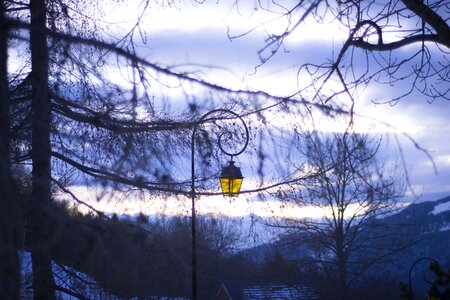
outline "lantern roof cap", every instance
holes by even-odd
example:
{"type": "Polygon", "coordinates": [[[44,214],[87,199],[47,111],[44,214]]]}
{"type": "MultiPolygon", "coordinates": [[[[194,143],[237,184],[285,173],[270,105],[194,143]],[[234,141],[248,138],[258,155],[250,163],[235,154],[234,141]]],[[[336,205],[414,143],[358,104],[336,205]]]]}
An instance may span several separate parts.
{"type": "Polygon", "coordinates": [[[229,165],[223,168],[221,173],[220,178],[237,178],[242,179],[243,177],[240,168],[235,166],[233,161],[232,159],[229,163],[229,165]]]}

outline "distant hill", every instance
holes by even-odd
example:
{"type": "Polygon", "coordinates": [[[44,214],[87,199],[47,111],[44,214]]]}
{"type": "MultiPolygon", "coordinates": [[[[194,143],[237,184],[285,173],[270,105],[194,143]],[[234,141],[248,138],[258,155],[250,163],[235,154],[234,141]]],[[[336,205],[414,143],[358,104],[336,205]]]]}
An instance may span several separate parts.
{"type": "MultiPolygon", "coordinates": [[[[62,209],[55,209],[52,253],[55,264],[61,272],[81,272],[89,275],[80,279],[77,283],[94,280],[98,283],[88,285],[79,292],[92,295],[93,288],[99,293],[107,292],[123,297],[154,295],[181,296],[189,292],[189,272],[190,260],[189,251],[190,234],[188,220],[176,222],[176,220],[169,222],[171,230],[163,230],[156,226],[137,220],[122,221],[114,218],[108,220],[67,212],[62,209]]],[[[218,252],[203,252],[201,257],[204,279],[207,270],[212,274],[209,282],[203,282],[214,286],[215,277],[239,279],[247,277],[275,278],[282,279],[296,278],[305,283],[316,282],[321,283],[321,279],[314,266],[316,253],[301,240],[310,239],[308,235],[292,234],[281,236],[275,241],[240,251],[235,256],[223,255],[218,252]]],[[[392,256],[383,266],[370,273],[372,277],[368,282],[376,288],[374,278],[381,278],[378,288],[385,289],[387,281],[392,289],[397,291],[399,281],[408,282],[408,270],[419,257],[431,257],[439,262],[444,269],[448,269],[450,265],[450,196],[436,201],[411,204],[393,215],[375,222],[406,224],[404,228],[414,242],[411,247],[392,256]]],[[[426,289],[426,283],[422,277],[429,263],[425,262],[414,267],[412,282],[415,289],[426,289]]],[[[222,236],[214,230],[210,237],[222,236]]],[[[316,285],[316,290],[320,291],[321,287],[316,285]]],[[[24,263],[30,260],[24,259],[24,263]]]]}
{"type": "Polygon", "coordinates": [[[424,202],[410,205],[398,213],[389,218],[394,219],[408,221],[414,220],[419,234],[418,243],[411,248],[409,255],[409,259],[412,263],[417,258],[425,256],[434,258],[446,266],[450,263],[450,196],[436,201],[424,202]]]}
{"type": "MultiPolygon", "coordinates": [[[[400,266],[403,271],[408,271],[416,260],[423,257],[428,257],[437,260],[444,270],[450,270],[450,197],[446,197],[437,201],[424,202],[410,205],[400,212],[392,217],[405,220],[410,219],[417,220],[418,232],[418,242],[409,249],[402,257],[400,266]]],[[[423,276],[427,277],[426,271],[429,265],[430,261],[425,261],[413,268],[412,281],[414,287],[420,290],[424,290],[428,286],[423,276]]],[[[407,276],[404,272],[404,282],[407,280],[407,276]]]]}
{"type": "MultiPolygon", "coordinates": [[[[423,257],[429,257],[438,261],[443,268],[447,270],[450,266],[450,196],[439,200],[411,204],[398,212],[377,222],[388,224],[406,224],[399,233],[399,241],[406,235],[411,245],[386,259],[386,263],[382,264],[379,268],[375,268],[371,275],[382,277],[387,274],[394,280],[393,285],[396,289],[400,281],[408,282],[408,271],[416,260],[423,257]]],[[[257,263],[264,263],[275,255],[281,256],[288,262],[300,261],[299,267],[314,259],[315,253],[306,244],[301,242],[311,238],[304,234],[290,234],[279,237],[276,241],[248,249],[243,250],[240,254],[257,263]]],[[[427,285],[423,277],[427,270],[430,261],[424,261],[413,268],[412,284],[415,289],[424,290],[427,285]]]]}

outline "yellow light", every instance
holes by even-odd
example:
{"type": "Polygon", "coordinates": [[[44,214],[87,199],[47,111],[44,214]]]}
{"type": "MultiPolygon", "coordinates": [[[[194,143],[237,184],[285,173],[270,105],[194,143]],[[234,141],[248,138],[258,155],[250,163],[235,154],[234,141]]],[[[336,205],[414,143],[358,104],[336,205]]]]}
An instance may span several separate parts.
{"type": "Polygon", "coordinates": [[[220,181],[222,192],[224,196],[233,197],[238,197],[240,190],[243,180],[242,174],[239,168],[235,166],[232,160],[229,165],[223,169],[220,177],[220,181]]]}
{"type": "Polygon", "coordinates": [[[228,178],[220,178],[221,187],[223,195],[226,196],[233,197],[237,197],[239,194],[243,179],[241,178],[236,178],[232,179],[228,178]]]}

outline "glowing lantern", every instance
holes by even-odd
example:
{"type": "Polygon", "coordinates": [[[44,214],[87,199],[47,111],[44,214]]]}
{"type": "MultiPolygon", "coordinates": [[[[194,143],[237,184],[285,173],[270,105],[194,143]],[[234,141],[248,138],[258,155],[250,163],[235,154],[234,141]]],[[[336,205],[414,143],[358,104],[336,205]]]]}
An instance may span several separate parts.
{"type": "Polygon", "coordinates": [[[239,194],[243,180],[243,177],[240,169],[234,165],[234,161],[230,161],[229,165],[225,167],[222,171],[220,176],[220,180],[222,192],[224,196],[233,197],[237,197],[239,194]]]}

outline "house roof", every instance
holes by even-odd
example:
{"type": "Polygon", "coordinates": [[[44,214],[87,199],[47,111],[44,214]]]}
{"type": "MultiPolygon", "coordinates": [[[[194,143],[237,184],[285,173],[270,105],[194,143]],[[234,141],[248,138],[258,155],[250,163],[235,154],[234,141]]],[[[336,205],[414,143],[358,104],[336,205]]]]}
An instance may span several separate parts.
{"type": "Polygon", "coordinates": [[[298,283],[289,283],[273,280],[227,280],[222,283],[218,293],[222,295],[227,294],[229,300],[271,300],[280,299],[287,300],[291,299],[300,300],[314,300],[318,299],[317,293],[310,287],[304,284],[298,283]]]}

